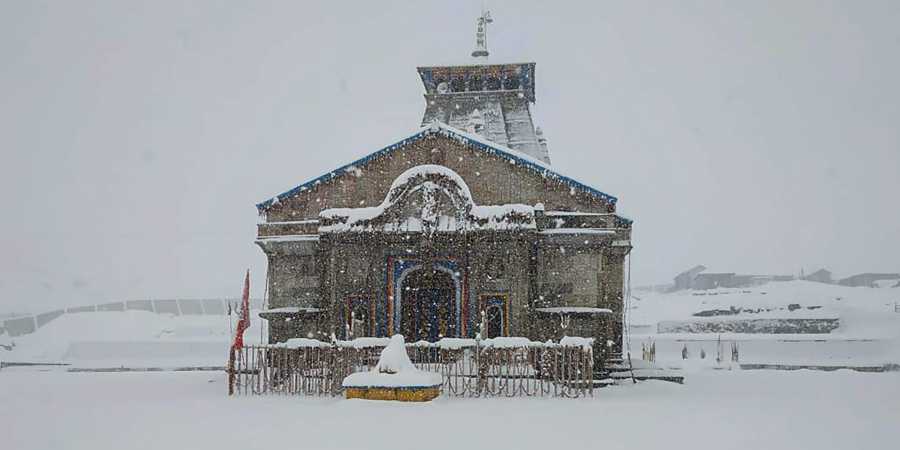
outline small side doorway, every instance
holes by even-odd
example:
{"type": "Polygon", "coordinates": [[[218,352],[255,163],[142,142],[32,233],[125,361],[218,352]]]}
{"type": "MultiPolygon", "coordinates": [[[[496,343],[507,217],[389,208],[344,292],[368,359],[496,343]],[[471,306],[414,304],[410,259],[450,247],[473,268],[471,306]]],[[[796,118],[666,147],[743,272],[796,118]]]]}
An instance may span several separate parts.
{"type": "Polygon", "coordinates": [[[346,300],[344,315],[344,339],[351,339],[359,337],[373,336],[372,309],[372,303],[370,299],[365,297],[351,297],[346,300]]]}
{"type": "Polygon", "coordinates": [[[490,338],[509,335],[509,315],[508,294],[486,294],[480,296],[480,308],[484,323],[483,326],[483,338],[490,338]]]}

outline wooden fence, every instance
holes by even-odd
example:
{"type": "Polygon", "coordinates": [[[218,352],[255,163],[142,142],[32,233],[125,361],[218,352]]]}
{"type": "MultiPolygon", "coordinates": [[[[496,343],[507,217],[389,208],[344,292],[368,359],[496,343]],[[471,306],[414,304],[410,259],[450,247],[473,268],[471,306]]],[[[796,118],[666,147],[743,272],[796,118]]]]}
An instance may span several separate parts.
{"type": "MultiPolygon", "coordinates": [[[[572,398],[593,395],[594,358],[591,347],[582,345],[568,346],[551,343],[531,343],[527,345],[498,347],[474,341],[471,345],[448,345],[420,343],[407,344],[407,351],[413,364],[420,370],[440,373],[443,379],[442,394],[457,397],[512,397],[521,396],[566,397],[572,398]]],[[[383,346],[359,346],[351,342],[291,347],[282,345],[246,346],[233,352],[227,368],[230,395],[284,395],[337,396],[343,393],[342,380],[351,373],[370,370],[376,365],[383,346]]]]}

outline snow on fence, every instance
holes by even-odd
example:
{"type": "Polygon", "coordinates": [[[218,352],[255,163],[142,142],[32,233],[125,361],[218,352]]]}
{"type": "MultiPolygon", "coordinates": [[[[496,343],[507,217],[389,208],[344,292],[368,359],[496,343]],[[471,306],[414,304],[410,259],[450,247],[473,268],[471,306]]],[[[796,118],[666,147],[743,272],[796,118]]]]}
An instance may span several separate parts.
{"type": "MultiPolygon", "coordinates": [[[[523,396],[568,397],[572,398],[593,395],[594,362],[590,339],[565,338],[559,343],[537,343],[524,338],[498,338],[483,340],[446,338],[436,343],[419,342],[407,344],[407,352],[417,369],[440,373],[443,381],[441,394],[458,397],[512,397],[523,396]]],[[[309,339],[291,339],[287,343],[262,346],[246,346],[233,352],[226,370],[229,382],[229,394],[335,396],[343,394],[342,381],[348,374],[371,370],[377,364],[381,350],[387,345],[387,338],[360,338],[352,341],[340,341],[330,344],[309,339]]]]}

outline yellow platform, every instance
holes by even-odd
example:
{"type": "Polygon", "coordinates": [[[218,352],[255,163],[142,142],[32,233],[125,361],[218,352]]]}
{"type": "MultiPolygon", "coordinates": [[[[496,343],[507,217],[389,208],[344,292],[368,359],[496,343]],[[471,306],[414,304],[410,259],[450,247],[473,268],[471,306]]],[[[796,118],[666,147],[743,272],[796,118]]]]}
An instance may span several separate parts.
{"type": "Polygon", "coordinates": [[[412,388],[406,387],[400,388],[378,387],[354,387],[346,388],[346,399],[386,400],[412,402],[424,402],[432,400],[440,395],[440,386],[432,387],[416,387],[412,388]]]}

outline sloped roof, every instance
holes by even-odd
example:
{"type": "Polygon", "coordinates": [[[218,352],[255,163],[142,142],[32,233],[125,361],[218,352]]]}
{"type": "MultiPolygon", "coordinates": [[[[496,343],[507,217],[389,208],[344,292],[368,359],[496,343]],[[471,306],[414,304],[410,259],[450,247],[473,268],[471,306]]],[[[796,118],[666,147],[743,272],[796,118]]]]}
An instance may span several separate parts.
{"type": "Polygon", "coordinates": [[[808,277],[821,274],[828,274],[828,275],[832,274],[832,272],[824,268],[822,268],[818,270],[813,272],[806,276],[808,277]]]}
{"type": "Polygon", "coordinates": [[[574,189],[582,191],[615,205],[617,198],[561,174],[553,170],[545,163],[515,150],[489,141],[477,135],[471,134],[440,122],[434,122],[428,126],[422,128],[413,134],[366,156],[313,179],[306,182],[256,205],[257,209],[261,212],[265,211],[281,199],[288,198],[305,191],[316,185],[326,182],[345,174],[353,171],[372,160],[385,156],[400,148],[429,136],[438,134],[454,139],[463,144],[486,153],[507,158],[512,162],[538,173],[544,177],[560,181],[574,189]]]}

